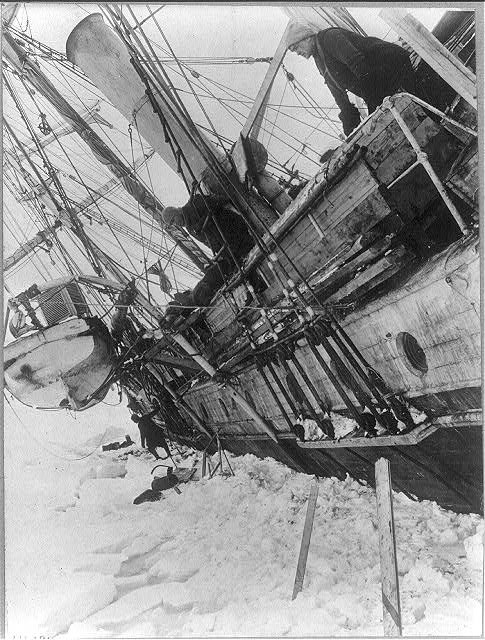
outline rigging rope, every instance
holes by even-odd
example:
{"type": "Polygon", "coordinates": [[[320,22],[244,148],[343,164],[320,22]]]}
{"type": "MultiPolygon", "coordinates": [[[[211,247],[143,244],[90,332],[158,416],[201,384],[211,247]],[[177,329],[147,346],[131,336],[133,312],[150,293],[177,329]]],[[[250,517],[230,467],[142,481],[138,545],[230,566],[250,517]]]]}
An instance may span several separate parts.
{"type": "Polygon", "coordinates": [[[4,397],[18,421],[28,434],[30,438],[36,442],[40,447],[42,449],[54,457],[66,461],[78,461],[83,460],[90,457],[98,449],[105,437],[108,428],[106,428],[98,444],[94,448],[91,452],[83,456],[77,457],[70,457],[62,456],[46,447],[43,442],[37,439],[30,430],[20,417],[11,403],[8,398],[4,390],[4,397]]]}

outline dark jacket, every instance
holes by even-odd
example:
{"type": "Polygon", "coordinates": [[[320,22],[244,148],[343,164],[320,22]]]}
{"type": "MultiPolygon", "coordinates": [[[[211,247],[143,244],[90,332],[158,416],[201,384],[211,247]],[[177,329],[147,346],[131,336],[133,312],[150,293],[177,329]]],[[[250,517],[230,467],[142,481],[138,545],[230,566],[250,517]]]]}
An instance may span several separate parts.
{"type": "Polygon", "coordinates": [[[168,446],[161,430],[151,418],[159,411],[158,407],[151,412],[140,417],[137,424],[140,432],[141,442],[141,447],[152,448],[159,446],[162,447],[168,446]]]}
{"type": "Polygon", "coordinates": [[[314,55],[315,62],[343,115],[355,108],[350,102],[346,92],[348,91],[363,98],[367,105],[369,113],[373,112],[386,96],[397,92],[401,88],[412,92],[412,69],[408,53],[402,47],[374,37],[366,37],[354,32],[336,27],[320,31],[316,36],[316,51],[314,55]]]}
{"type": "MultiPolygon", "coordinates": [[[[218,253],[226,242],[237,259],[244,258],[254,245],[254,241],[242,216],[227,207],[227,200],[214,196],[203,196],[196,193],[182,209],[185,219],[185,227],[193,237],[210,247],[214,254],[218,253]]],[[[227,250],[223,252],[229,259],[230,255],[227,250]]]]}

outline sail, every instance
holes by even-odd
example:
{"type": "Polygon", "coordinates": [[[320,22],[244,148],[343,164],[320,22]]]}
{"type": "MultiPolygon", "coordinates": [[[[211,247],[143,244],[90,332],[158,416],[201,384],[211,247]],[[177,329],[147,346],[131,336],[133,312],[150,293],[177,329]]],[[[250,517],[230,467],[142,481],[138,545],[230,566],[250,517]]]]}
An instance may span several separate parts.
{"type": "MultiPolygon", "coordinates": [[[[118,36],[106,25],[101,14],[94,14],[87,17],[77,25],[68,38],[66,49],[68,59],[79,67],[117,108],[127,120],[135,123],[141,134],[175,173],[180,173],[179,160],[174,152],[172,139],[176,140],[180,151],[186,159],[194,175],[195,180],[200,181],[206,172],[207,164],[206,156],[202,153],[199,145],[195,143],[187,128],[186,118],[174,104],[169,104],[160,91],[156,96],[156,100],[163,106],[166,131],[164,137],[162,124],[147,96],[145,85],[131,63],[129,52],[118,36]]],[[[224,164],[224,156],[199,130],[198,135],[220,163],[224,164]]],[[[169,87],[159,79],[165,94],[169,93],[169,87]]]]}

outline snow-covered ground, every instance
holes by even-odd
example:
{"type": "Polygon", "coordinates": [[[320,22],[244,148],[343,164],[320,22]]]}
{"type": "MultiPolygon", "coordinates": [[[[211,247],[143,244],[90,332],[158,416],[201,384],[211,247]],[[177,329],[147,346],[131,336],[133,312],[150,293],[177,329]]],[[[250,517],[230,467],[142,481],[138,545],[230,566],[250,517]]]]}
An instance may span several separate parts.
{"type": "MultiPolygon", "coordinates": [[[[291,597],[307,502],[312,478],[290,470],[272,460],[260,460],[251,455],[230,459],[236,476],[200,480],[183,485],[181,496],[169,489],[163,501],[133,505],[133,498],[150,486],[153,461],[148,453],[126,455],[128,450],[101,452],[100,443],[121,439],[128,433],[138,442],[136,427],[125,412],[118,411],[118,424],[100,435],[68,425],[73,438],[68,448],[66,433],[34,441],[13,419],[6,426],[6,583],[8,636],[59,635],[63,637],[208,636],[383,636],[375,494],[352,480],[322,479],[303,589],[294,602],[291,597]]],[[[394,502],[404,634],[408,636],[480,635],[482,631],[482,521],[477,515],[457,515],[429,502],[416,503],[397,493],[394,502]]],[[[192,455],[180,462],[190,467],[192,455]]]]}

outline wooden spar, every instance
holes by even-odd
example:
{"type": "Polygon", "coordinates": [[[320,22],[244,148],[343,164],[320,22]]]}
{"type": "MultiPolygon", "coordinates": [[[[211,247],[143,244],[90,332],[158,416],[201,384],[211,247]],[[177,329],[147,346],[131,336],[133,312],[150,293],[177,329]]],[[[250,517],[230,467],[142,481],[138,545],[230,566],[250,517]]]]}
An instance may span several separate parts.
{"type": "MultiPolygon", "coordinates": [[[[94,113],[100,112],[100,99],[93,106],[80,112],[80,116],[86,123],[91,124],[95,123],[104,125],[113,130],[113,125],[112,125],[99,115],[95,117],[94,113]]],[[[64,124],[53,130],[51,134],[49,134],[41,140],[39,141],[39,145],[44,148],[53,142],[55,142],[60,138],[76,131],[73,126],[69,124],[64,124]]],[[[26,148],[28,156],[35,155],[38,151],[36,145],[31,145],[26,148]]]]}
{"type": "Polygon", "coordinates": [[[397,565],[391,481],[389,460],[380,457],[375,464],[375,474],[378,524],[379,546],[381,569],[381,574],[384,632],[387,637],[402,635],[402,627],[399,592],[398,571],[397,565]]]}
{"type": "MultiPolygon", "coordinates": [[[[84,120],[48,79],[38,66],[33,63],[24,50],[6,29],[3,34],[2,53],[8,60],[12,67],[51,103],[64,120],[71,124],[76,132],[90,148],[97,159],[102,158],[101,162],[115,174],[121,184],[155,221],[160,222],[164,206],[153,193],[148,190],[135,174],[104,142],[98,135],[84,120]]],[[[208,260],[205,254],[185,230],[173,229],[166,232],[180,247],[193,262],[202,270],[208,265],[208,260]]]]}
{"type": "Polygon", "coordinates": [[[60,221],[56,221],[54,225],[38,232],[33,238],[24,243],[12,254],[3,260],[3,270],[4,274],[26,256],[27,256],[38,247],[42,247],[43,244],[48,245],[52,242],[49,239],[62,224],[60,221]]]}
{"type": "Polygon", "coordinates": [[[378,15],[437,72],[447,83],[473,107],[477,110],[477,99],[476,76],[430,32],[413,16],[404,9],[398,8],[394,9],[382,9],[378,15]]]}
{"type": "Polygon", "coordinates": [[[319,480],[316,475],[312,484],[308,501],[306,516],[302,537],[300,550],[293,591],[292,599],[293,601],[301,590],[305,574],[307,560],[313,525],[315,511],[319,488],[319,480]]]}
{"type": "MultiPolygon", "coordinates": [[[[275,431],[249,403],[245,399],[238,391],[227,382],[222,383],[229,394],[254,421],[259,426],[276,442],[278,441],[275,431]]],[[[180,334],[176,334],[171,337],[178,344],[209,374],[211,378],[215,378],[217,374],[216,369],[180,334]]]]}
{"type": "Polygon", "coordinates": [[[4,27],[8,27],[12,23],[16,17],[22,3],[16,2],[10,2],[12,3],[5,4],[1,7],[1,11],[2,21],[4,27]]]}
{"type": "Polygon", "coordinates": [[[5,342],[6,333],[8,328],[8,324],[10,313],[11,310],[9,305],[8,305],[6,310],[4,322],[3,339],[5,342]]]}
{"type": "Polygon", "coordinates": [[[181,358],[172,356],[167,354],[163,354],[159,353],[157,356],[152,358],[152,362],[161,364],[165,366],[169,366],[178,369],[186,369],[191,371],[200,372],[202,368],[190,358],[181,358]]]}
{"type": "MultiPolygon", "coordinates": [[[[241,134],[244,138],[248,137],[250,132],[262,106],[272,86],[274,79],[285,56],[287,49],[287,43],[286,43],[289,24],[288,24],[283,35],[267,72],[252,107],[249,115],[242,129],[241,134]]],[[[255,133],[256,132],[252,132],[254,137],[255,133]]]]}

